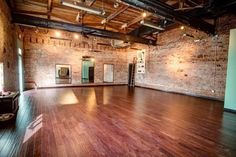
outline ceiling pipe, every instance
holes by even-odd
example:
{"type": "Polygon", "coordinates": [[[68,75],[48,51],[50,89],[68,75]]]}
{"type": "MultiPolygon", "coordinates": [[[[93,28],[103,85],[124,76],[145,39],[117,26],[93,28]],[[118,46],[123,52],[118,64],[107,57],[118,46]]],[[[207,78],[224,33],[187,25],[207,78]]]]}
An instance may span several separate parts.
{"type": "Polygon", "coordinates": [[[62,5],[73,8],[85,11],[93,14],[100,15],[104,15],[105,13],[103,10],[95,8],[90,7],[79,3],[73,4],[68,2],[62,1],[62,3],[61,1],[62,5]]]}
{"type": "Polygon", "coordinates": [[[159,30],[165,30],[165,29],[159,26],[156,26],[154,23],[143,20],[139,22],[141,23],[140,24],[144,25],[145,26],[153,28],[159,30]]]}

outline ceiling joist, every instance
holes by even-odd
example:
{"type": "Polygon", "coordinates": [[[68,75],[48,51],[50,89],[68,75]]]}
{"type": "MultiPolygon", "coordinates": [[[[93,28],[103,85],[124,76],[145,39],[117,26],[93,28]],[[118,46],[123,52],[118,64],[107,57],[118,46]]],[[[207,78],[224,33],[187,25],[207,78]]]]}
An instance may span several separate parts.
{"type": "MultiPolygon", "coordinates": [[[[121,29],[126,29],[134,24],[139,22],[145,18],[141,15],[137,17],[127,23],[124,23],[121,27],[121,29]]],[[[151,14],[150,13],[146,13],[146,17],[150,16],[151,14]]]]}
{"type": "Polygon", "coordinates": [[[50,19],[50,14],[52,10],[52,0],[48,0],[47,12],[48,14],[48,19],[50,19]]]}
{"type": "Polygon", "coordinates": [[[207,33],[214,34],[215,32],[215,26],[206,22],[202,20],[190,17],[185,14],[185,15],[178,12],[174,11],[175,8],[163,2],[155,0],[121,0],[125,3],[135,7],[140,8],[144,10],[154,14],[158,16],[162,16],[166,18],[171,21],[176,21],[183,24],[188,25],[196,29],[203,31],[207,33]]]}
{"type": "Polygon", "coordinates": [[[89,33],[90,35],[102,37],[115,39],[122,40],[128,42],[134,42],[138,43],[147,44],[156,45],[156,41],[154,40],[150,40],[133,36],[111,31],[103,30],[95,28],[78,25],[62,22],[55,21],[47,19],[36,17],[20,14],[14,14],[16,13],[12,14],[13,22],[19,24],[34,26],[39,27],[49,28],[54,29],[58,29],[72,32],[85,33],[89,33]]]}
{"type": "Polygon", "coordinates": [[[116,17],[122,13],[126,10],[127,10],[129,6],[127,5],[120,7],[117,11],[111,14],[106,18],[106,22],[108,22],[116,17]]]}

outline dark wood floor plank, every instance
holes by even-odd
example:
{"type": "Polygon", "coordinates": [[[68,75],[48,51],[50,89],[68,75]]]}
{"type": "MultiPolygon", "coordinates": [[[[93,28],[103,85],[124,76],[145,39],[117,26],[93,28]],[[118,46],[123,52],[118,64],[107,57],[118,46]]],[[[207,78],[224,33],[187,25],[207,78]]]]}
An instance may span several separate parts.
{"type": "Polygon", "coordinates": [[[0,156],[35,156],[50,157],[97,156],[107,157],[114,156],[147,156],[200,157],[213,157],[217,156],[232,157],[236,156],[236,115],[231,113],[223,112],[223,103],[221,102],[181,95],[140,88],[131,89],[125,86],[93,87],[67,88],[47,89],[27,91],[22,94],[20,98],[20,107],[15,122],[6,124],[0,126],[0,156]],[[23,141],[27,126],[36,119],[36,118],[42,114],[42,127],[31,137],[24,144],[23,141]]]}

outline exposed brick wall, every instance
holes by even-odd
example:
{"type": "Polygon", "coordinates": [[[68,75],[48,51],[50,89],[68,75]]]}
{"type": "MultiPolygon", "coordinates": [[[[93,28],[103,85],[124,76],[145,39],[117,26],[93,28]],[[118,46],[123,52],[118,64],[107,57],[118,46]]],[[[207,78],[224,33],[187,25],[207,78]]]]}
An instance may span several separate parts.
{"type": "Polygon", "coordinates": [[[17,67],[17,60],[16,49],[15,34],[14,27],[10,22],[11,17],[9,9],[5,1],[6,0],[0,0],[0,62],[3,62],[4,66],[4,87],[6,90],[10,90],[14,91],[18,90],[17,67]]]}
{"type": "MultiPolygon", "coordinates": [[[[210,97],[222,100],[224,99],[227,59],[229,36],[229,29],[236,27],[236,17],[233,15],[226,15],[223,17],[219,18],[217,27],[218,37],[214,37],[188,27],[183,31],[178,28],[162,33],[158,36],[158,46],[151,46],[136,44],[131,47],[146,49],[146,74],[136,74],[136,85],[158,89],[162,90],[188,94],[192,95],[210,97]],[[184,32],[194,37],[183,36],[184,32]],[[198,39],[202,40],[195,42],[198,39]]],[[[81,83],[81,58],[86,55],[95,57],[95,82],[99,83],[103,82],[103,63],[111,63],[115,65],[114,77],[115,82],[126,83],[128,74],[128,63],[131,63],[133,58],[136,54],[136,50],[126,49],[117,50],[107,46],[98,45],[95,43],[109,43],[109,39],[97,38],[91,37],[88,39],[84,38],[79,40],[60,40],[49,38],[54,36],[54,30],[47,32],[41,30],[37,32],[33,29],[24,29],[24,46],[25,50],[24,54],[25,66],[25,81],[35,81],[40,86],[55,86],[55,63],[67,64],[71,64],[73,71],[73,84],[77,85],[81,83]],[[101,52],[90,52],[89,49],[95,49],[101,52]]],[[[73,39],[73,33],[63,32],[63,36],[67,39],[73,39]]]]}
{"type": "MultiPolygon", "coordinates": [[[[170,91],[200,96],[210,97],[223,100],[224,98],[226,75],[229,34],[229,30],[232,28],[236,28],[236,17],[233,15],[226,15],[218,19],[218,24],[217,28],[218,32],[218,37],[209,36],[206,34],[187,27],[185,31],[183,31],[178,28],[163,33],[158,36],[158,46],[152,47],[136,44],[135,47],[147,50],[146,57],[146,74],[136,74],[136,85],[168,91],[170,91]],[[187,36],[183,37],[183,32],[195,36],[192,38],[187,36]],[[202,39],[198,42],[194,42],[195,39],[202,39]]],[[[136,54],[134,51],[129,50],[129,63],[136,54]]]]}
{"type": "Polygon", "coordinates": [[[81,83],[81,76],[82,56],[91,56],[95,58],[95,83],[103,83],[103,64],[105,63],[114,64],[114,83],[127,83],[128,70],[127,63],[127,52],[123,49],[113,49],[113,47],[96,44],[99,43],[109,43],[109,39],[104,39],[96,37],[92,37],[86,38],[79,35],[79,39],[75,40],[73,37],[74,33],[60,31],[62,34],[61,38],[67,39],[63,40],[55,39],[55,30],[40,29],[37,31],[34,29],[24,28],[24,57],[25,79],[25,83],[34,81],[39,87],[60,86],[55,84],[55,64],[71,64],[72,68],[72,85],[77,85],[81,83]]]}

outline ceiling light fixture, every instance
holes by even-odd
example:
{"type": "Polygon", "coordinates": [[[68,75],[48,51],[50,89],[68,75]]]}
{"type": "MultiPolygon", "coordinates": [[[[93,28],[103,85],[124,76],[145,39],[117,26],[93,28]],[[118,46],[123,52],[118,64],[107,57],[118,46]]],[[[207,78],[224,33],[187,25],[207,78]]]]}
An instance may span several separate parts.
{"type": "Polygon", "coordinates": [[[101,22],[101,24],[105,24],[107,21],[107,19],[103,19],[101,22]]]}
{"type": "Polygon", "coordinates": [[[79,39],[79,35],[78,34],[74,34],[74,38],[77,39],[79,39]]]}
{"type": "Polygon", "coordinates": [[[154,23],[143,20],[139,22],[141,23],[140,24],[144,25],[145,26],[153,28],[159,30],[163,30],[165,29],[159,26],[155,26],[157,25],[155,24],[154,23]]]}
{"type": "Polygon", "coordinates": [[[125,24],[122,25],[121,28],[122,29],[126,28],[128,26],[126,22],[125,24]]]}
{"type": "Polygon", "coordinates": [[[55,34],[56,37],[61,37],[61,33],[58,31],[56,31],[55,34]]]}
{"type": "Polygon", "coordinates": [[[183,30],[186,28],[183,26],[181,26],[180,29],[183,30]]]}
{"type": "Polygon", "coordinates": [[[104,10],[99,10],[101,9],[94,8],[81,4],[76,3],[76,5],[74,4],[62,1],[62,5],[73,8],[89,12],[90,13],[98,15],[104,15],[104,10]]]}
{"type": "Polygon", "coordinates": [[[115,2],[117,3],[114,3],[113,7],[116,8],[120,7],[119,6],[119,3],[115,2]]]}
{"type": "Polygon", "coordinates": [[[194,38],[194,36],[190,34],[186,33],[185,34],[184,32],[183,37],[189,37],[194,38]]]}
{"type": "Polygon", "coordinates": [[[145,12],[144,13],[143,11],[142,16],[144,19],[147,15],[147,13],[145,12]]]}

